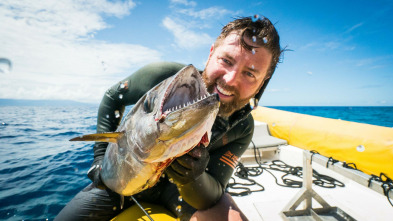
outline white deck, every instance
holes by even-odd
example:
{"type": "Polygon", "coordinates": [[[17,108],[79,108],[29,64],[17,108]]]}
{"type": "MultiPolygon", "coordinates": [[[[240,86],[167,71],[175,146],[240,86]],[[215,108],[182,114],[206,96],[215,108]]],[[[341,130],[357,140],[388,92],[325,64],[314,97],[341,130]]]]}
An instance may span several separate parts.
{"type": "MultiPolygon", "coordinates": [[[[314,162],[313,168],[321,174],[328,175],[344,183],[346,187],[337,187],[332,189],[320,187],[313,185],[313,189],[326,201],[332,206],[338,207],[356,220],[368,220],[372,221],[379,220],[393,220],[393,208],[389,203],[385,196],[344,177],[337,173],[328,169],[314,162]]],[[[249,220],[260,221],[258,220],[270,221],[283,220],[280,214],[283,209],[300,190],[299,188],[287,188],[276,185],[274,178],[265,171],[259,177],[250,177],[264,186],[265,190],[261,192],[255,192],[247,196],[238,197],[234,197],[234,199],[242,211],[245,213],[249,220]]],[[[289,145],[285,145],[279,147],[277,152],[269,151],[263,153],[263,161],[267,161],[275,159],[279,159],[292,166],[303,166],[302,154],[303,150],[289,145]]],[[[243,160],[246,165],[254,164],[252,158],[243,160]]],[[[280,181],[282,174],[278,172],[273,172],[280,181]]],[[[317,203],[313,202],[313,208],[318,207],[317,203]]],[[[301,204],[298,209],[303,209],[301,204]]]]}

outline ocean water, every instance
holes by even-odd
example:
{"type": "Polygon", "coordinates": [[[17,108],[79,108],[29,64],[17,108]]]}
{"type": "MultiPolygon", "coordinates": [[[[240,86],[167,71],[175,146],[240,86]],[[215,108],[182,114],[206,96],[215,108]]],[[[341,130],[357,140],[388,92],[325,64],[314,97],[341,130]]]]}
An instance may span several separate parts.
{"type": "Polygon", "coordinates": [[[96,129],[96,123],[97,107],[17,107],[0,107],[0,220],[52,220],[64,206],[81,188],[89,183],[86,173],[90,166],[92,157],[92,142],[68,142],[69,139],[83,134],[94,133],[96,129]]]}
{"type": "MultiPolygon", "coordinates": [[[[74,137],[95,132],[96,124],[97,106],[87,106],[50,107],[46,106],[36,107],[32,106],[20,107],[0,106],[0,220],[53,220],[60,210],[84,187],[91,182],[86,175],[93,158],[92,142],[69,142],[68,140],[74,137]]],[[[301,113],[371,124],[389,127],[393,127],[393,107],[272,107],[278,109],[301,113]]]]}
{"type": "Polygon", "coordinates": [[[271,108],[298,113],[329,118],[369,124],[388,127],[393,127],[393,107],[385,107],[353,106],[349,107],[341,106],[319,106],[315,107],[301,106],[274,106],[269,108],[271,108]]]}

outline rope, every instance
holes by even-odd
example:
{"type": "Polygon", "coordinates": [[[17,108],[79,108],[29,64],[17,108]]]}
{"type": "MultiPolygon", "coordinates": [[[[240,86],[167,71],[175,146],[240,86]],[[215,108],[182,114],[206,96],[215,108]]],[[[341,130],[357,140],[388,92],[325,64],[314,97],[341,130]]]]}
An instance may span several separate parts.
{"type": "Polygon", "coordinates": [[[390,192],[392,196],[390,197],[393,197],[393,180],[383,173],[380,173],[380,176],[372,175],[371,176],[368,182],[368,187],[372,186],[371,185],[372,180],[383,183],[381,185],[384,191],[384,195],[386,196],[388,201],[391,205],[393,208],[393,199],[389,198],[390,192]]]}
{"type": "Polygon", "coordinates": [[[250,194],[253,192],[257,192],[264,191],[265,189],[262,185],[258,183],[254,180],[248,177],[251,176],[257,176],[262,174],[263,170],[260,169],[262,168],[256,167],[246,167],[241,163],[239,163],[236,168],[235,174],[234,175],[243,180],[248,181],[245,183],[236,182],[234,178],[232,176],[231,179],[232,182],[229,182],[226,189],[229,194],[233,196],[245,196],[250,194]],[[259,188],[255,190],[251,190],[248,186],[254,186],[255,184],[259,188]],[[238,192],[232,192],[228,190],[230,189],[242,190],[244,191],[238,192]]]}
{"type": "Polygon", "coordinates": [[[330,161],[332,166],[333,165],[338,162],[339,162],[339,161],[331,157],[329,157],[327,162],[326,167],[327,168],[329,167],[329,163],[330,161]]]}
{"type": "Polygon", "coordinates": [[[343,162],[343,165],[341,165],[345,168],[351,169],[358,170],[355,163],[349,163],[343,162]]]}
{"type": "MultiPolygon", "coordinates": [[[[302,181],[293,179],[291,178],[301,179],[303,174],[302,171],[302,167],[293,167],[280,160],[274,160],[270,163],[262,162],[262,157],[258,148],[256,148],[255,143],[252,141],[254,152],[254,158],[258,165],[257,167],[247,167],[240,163],[236,166],[234,175],[241,179],[248,181],[247,183],[237,183],[233,177],[231,177],[231,182],[227,185],[226,192],[233,196],[243,196],[248,195],[254,192],[264,191],[264,187],[254,180],[249,178],[249,176],[256,176],[261,175],[265,170],[274,177],[276,184],[283,187],[296,188],[302,187],[302,181]],[[281,176],[281,182],[279,182],[276,176],[271,171],[277,171],[285,174],[281,176]],[[252,190],[248,186],[258,185],[260,189],[252,190]],[[241,189],[244,191],[238,192],[231,192],[230,189],[241,189]]],[[[381,185],[384,191],[384,194],[393,208],[393,180],[383,173],[378,176],[372,174],[368,182],[368,187],[370,187],[373,180],[383,183],[381,185]]],[[[313,169],[313,183],[318,186],[326,188],[345,187],[345,184],[338,180],[329,176],[318,173],[317,171],[313,169]]],[[[357,168],[355,163],[349,163],[343,162],[343,167],[360,171],[362,171],[357,168]]],[[[326,165],[327,169],[330,162],[332,166],[339,161],[330,156],[326,165]]],[[[313,149],[311,157],[311,162],[314,155],[319,153],[313,149]]]]}
{"type": "MultiPolygon", "coordinates": [[[[262,162],[262,158],[259,149],[255,145],[253,141],[251,141],[253,145],[255,162],[259,165],[255,167],[247,167],[240,163],[236,166],[234,176],[247,181],[247,183],[236,182],[235,178],[231,177],[231,179],[227,186],[226,190],[230,195],[235,196],[243,196],[248,195],[254,192],[264,191],[264,187],[258,183],[254,180],[249,178],[249,176],[256,176],[260,175],[265,171],[273,176],[277,185],[284,187],[293,188],[301,188],[303,184],[302,180],[303,176],[302,167],[297,167],[291,166],[280,160],[274,160],[270,163],[266,162],[262,162]],[[273,173],[273,171],[284,173],[281,177],[281,183],[273,173]],[[255,185],[259,187],[257,190],[252,190],[248,187],[255,185]],[[238,192],[231,191],[231,189],[239,190],[240,189],[244,191],[238,192]]],[[[313,170],[313,183],[318,186],[326,188],[345,187],[344,183],[341,182],[331,177],[319,173],[315,170],[313,170]]],[[[331,158],[332,164],[339,162],[331,158]]],[[[314,151],[313,154],[317,154],[319,152],[314,151]]]]}

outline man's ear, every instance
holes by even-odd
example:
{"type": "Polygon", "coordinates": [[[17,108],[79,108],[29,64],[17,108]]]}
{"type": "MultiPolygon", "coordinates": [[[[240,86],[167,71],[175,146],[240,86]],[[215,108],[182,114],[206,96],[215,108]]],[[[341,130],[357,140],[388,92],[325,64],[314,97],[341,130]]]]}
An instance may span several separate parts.
{"type": "Polygon", "coordinates": [[[214,50],[214,44],[212,44],[210,49],[209,58],[209,60],[212,55],[214,50]]]}

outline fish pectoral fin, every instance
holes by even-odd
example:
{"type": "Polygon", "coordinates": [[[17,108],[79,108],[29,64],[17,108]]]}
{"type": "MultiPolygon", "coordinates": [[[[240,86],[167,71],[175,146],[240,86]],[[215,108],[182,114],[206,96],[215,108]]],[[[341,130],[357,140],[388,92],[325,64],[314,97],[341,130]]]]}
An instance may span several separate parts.
{"type": "Polygon", "coordinates": [[[106,142],[117,143],[117,141],[122,135],[123,137],[124,132],[113,132],[111,133],[102,133],[90,134],[77,137],[70,139],[70,141],[97,141],[106,142]]]}

